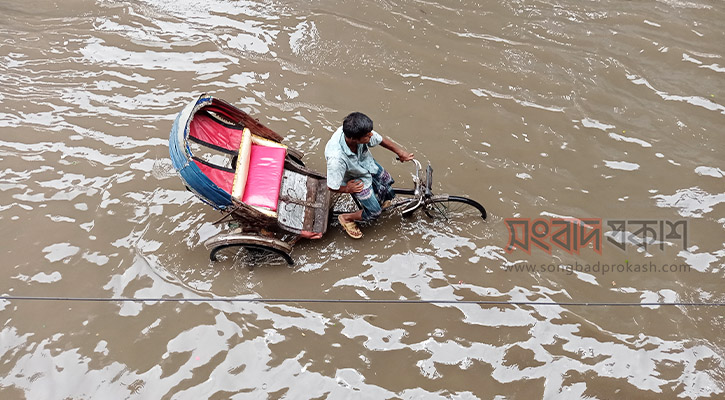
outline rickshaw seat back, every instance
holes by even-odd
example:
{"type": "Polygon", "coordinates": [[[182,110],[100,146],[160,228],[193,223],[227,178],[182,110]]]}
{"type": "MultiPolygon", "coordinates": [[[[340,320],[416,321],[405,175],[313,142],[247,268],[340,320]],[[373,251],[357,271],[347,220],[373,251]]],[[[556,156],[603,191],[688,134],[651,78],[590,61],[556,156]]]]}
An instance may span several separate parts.
{"type": "Polygon", "coordinates": [[[238,154],[236,169],[231,196],[238,201],[253,207],[270,216],[276,217],[277,210],[286,153],[286,146],[276,142],[252,135],[249,129],[245,128],[242,134],[241,142],[238,154]]]}
{"type": "Polygon", "coordinates": [[[326,177],[298,165],[294,166],[290,165],[290,169],[285,169],[283,177],[282,190],[280,196],[277,223],[288,231],[298,233],[305,231],[317,233],[324,233],[327,228],[329,212],[330,192],[327,188],[326,177]]]}

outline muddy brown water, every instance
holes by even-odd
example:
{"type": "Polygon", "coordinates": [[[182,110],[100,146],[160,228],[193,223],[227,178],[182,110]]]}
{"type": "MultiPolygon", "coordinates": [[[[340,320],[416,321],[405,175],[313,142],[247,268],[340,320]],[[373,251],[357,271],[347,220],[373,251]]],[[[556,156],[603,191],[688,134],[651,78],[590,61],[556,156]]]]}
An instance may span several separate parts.
{"type": "MultiPolygon", "coordinates": [[[[0,1],[0,213],[2,233],[0,295],[123,298],[254,297],[296,299],[373,299],[647,303],[639,306],[311,303],[88,302],[0,300],[0,397],[4,399],[186,398],[497,398],[721,398],[725,396],[724,307],[656,306],[651,302],[723,302],[725,199],[724,4],[718,1],[400,1],[341,2],[171,1],[5,1],[0,1]],[[217,232],[217,213],[186,192],[168,160],[168,133],[175,114],[196,95],[206,92],[230,101],[287,138],[287,143],[305,152],[308,166],[324,170],[323,145],[346,114],[357,109],[373,117],[376,128],[434,166],[437,191],[470,196],[487,206],[489,221],[448,226],[419,215],[407,220],[394,215],[364,228],[364,240],[352,241],[335,225],[321,240],[297,244],[292,268],[245,255],[211,264],[202,243],[217,232]],[[566,217],[632,221],[687,221],[688,242],[658,238],[644,251],[633,238],[622,251],[605,239],[601,256],[590,247],[571,254],[559,248],[505,251],[510,236],[506,218],[536,219],[566,217]],[[686,265],[676,272],[565,271],[558,266],[596,264],[686,265]],[[553,265],[556,270],[515,271],[515,265],[553,265]]],[[[390,154],[379,148],[373,153],[403,186],[410,184],[410,165],[394,164],[390,154]]]]}

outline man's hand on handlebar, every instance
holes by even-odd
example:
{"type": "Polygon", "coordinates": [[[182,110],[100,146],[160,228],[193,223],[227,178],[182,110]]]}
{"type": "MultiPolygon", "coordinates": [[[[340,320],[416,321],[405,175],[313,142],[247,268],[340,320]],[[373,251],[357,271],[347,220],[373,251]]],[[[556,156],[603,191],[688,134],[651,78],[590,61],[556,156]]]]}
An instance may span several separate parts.
{"type": "Polygon", "coordinates": [[[413,153],[408,153],[405,149],[398,145],[387,137],[383,137],[383,139],[380,145],[385,148],[395,153],[398,159],[403,162],[415,159],[413,153]]]}
{"type": "Polygon", "coordinates": [[[412,153],[410,153],[404,150],[402,150],[397,154],[398,156],[397,158],[402,162],[404,162],[409,161],[414,159],[414,154],[412,153]]]}

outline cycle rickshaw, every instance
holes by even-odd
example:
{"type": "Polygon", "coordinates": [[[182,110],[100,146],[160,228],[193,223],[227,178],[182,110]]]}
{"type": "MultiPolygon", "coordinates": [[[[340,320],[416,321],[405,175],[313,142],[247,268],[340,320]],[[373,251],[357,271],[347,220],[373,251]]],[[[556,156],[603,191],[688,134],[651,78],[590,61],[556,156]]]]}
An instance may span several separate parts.
{"type": "MultiPolygon", "coordinates": [[[[284,144],[282,137],[243,111],[223,100],[202,93],[179,112],[172,126],[169,141],[170,155],[173,165],[187,188],[205,203],[222,212],[223,216],[215,224],[227,222],[234,229],[213,236],[204,243],[213,262],[221,250],[244,248],[276,254],[292,265],[291,249],[303,232],[322,235],[326,232],[331,215],[352,211],[349,207],[357,207],[350,196],[345,196],[348,201],[338,202],[328,189],[325,175],[305,167],[302,152],[284,144]]],[[[413,159],[416,169],[413,179],[415,186],[411,189],[394,189],[400,196],[384,211],[401,210],[405,217],[422,208],[428,216],[451,221],[455,219],[486,218],[486,209],[476,201],[460,196],[436,195],[432,193],[432,168],[429,164],[424,174],[419,162],[413,159]]]]}

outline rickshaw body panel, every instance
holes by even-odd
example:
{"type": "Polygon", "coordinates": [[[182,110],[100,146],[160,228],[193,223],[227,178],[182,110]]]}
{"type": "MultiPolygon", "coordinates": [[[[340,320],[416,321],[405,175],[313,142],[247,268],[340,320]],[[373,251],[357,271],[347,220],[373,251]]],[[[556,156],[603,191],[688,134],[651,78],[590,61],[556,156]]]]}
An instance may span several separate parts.
{"type": "MultiPolygon", "coordinates": [[[[241,110],[226,102],[203,93],[186,105],[175,118],[169,137],[169,146],[172,163],[186,187],[204,202],[225,213],[223,220],[233,220],[239,228],[232,233],[220,234],[208,240],[207,245],[227,246],[236,244],[258,248],[261,242],[251,237],[272,237],[278,241],[295,241],[302,231],[325,233],[328,224],[330,196],[324,175],[304,167],[300,161],[304,154],[287,146],[276,211],[264,210],[244,203],[215,182],[220,182],[212,168],[223,170],[224,174],[236,173],[236,165],[233,157],[231,164],[233,169],[209,164],[197,157],[189,143],[192,138],[198,144],[198,138],[190,137],[192,122],[197,115],[213,115],[217,123],[224,127],[218,129],[218,143],[203,143],[213,148],[222,151],[228,156],[239,150],[240,143],[236,143],[237,139],[229,140],[232,136],[222,138],[225,129],[239,129],[248,128],[252,135],[282,144],[282,137],[241,110]]],[[[268,246],[286,252],[291,249],[291,244],[268,246]]],[[[203,140],[213,142],[214,132],[210,135],[205,131],[203,140]]],[[[224,180],[221,186],[230,186],[224,180]]],[[[262,184],[270,184],[261,179],[262,184]]]]}

